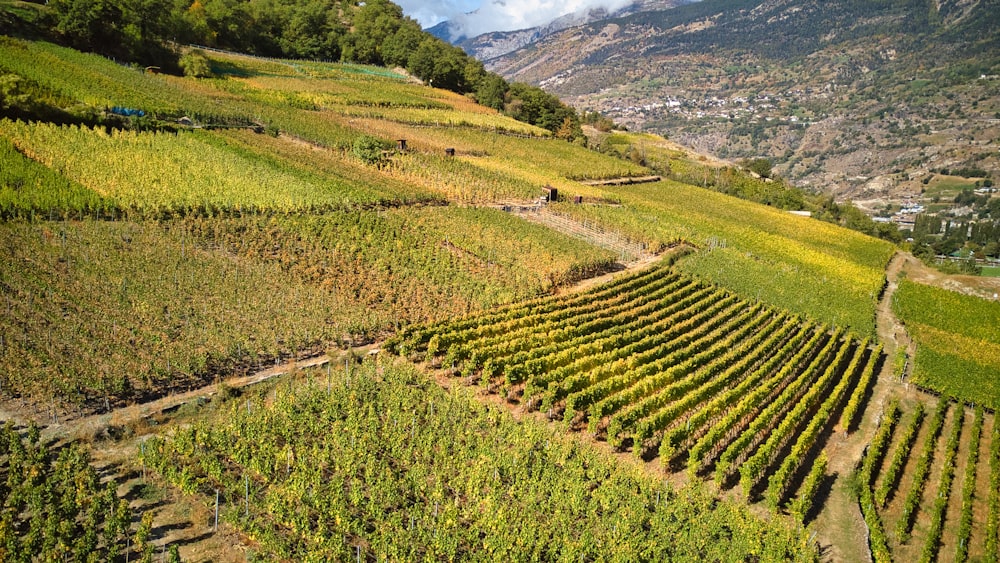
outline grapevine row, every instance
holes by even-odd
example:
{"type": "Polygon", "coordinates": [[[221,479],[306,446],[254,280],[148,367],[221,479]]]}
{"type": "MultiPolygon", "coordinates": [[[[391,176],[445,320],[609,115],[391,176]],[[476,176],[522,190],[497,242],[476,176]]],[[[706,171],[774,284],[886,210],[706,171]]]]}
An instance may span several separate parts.
{"type": "Polygon", "coordinates": [[[876,373],[876,368],[880,362],[875,361],[878,357],[878,353],[874,353],[872,361],[867,364],[847,404],[841,414],[838,425],[844,432],[849,432],[856,423],[856,419],[858,415],[862,410],[861,408],[866,394],[876,373]]]}
{"type": "Polygon", "coordinates": [[[798,495],[792,503],[790,509],[800,522],[805,522],[814,505],[815,498],[826,476],[826,472],[828,465],[828,457],[825,450],[820,452],[808,474],[804,480],[798,495]]]}
{"type": "Polygon", "coordinates": [[[969,453],[963,482],[962,499],[962,509],[960,519],[955,559],[956,563],[962,563],[968,559],[969,544],[972,535],[973,515],[973,503],[975,494],[977,470],[980,443],[984,417],[984,411],[981,405],[975,409],[969,445],[969,453]]]}
{"type": "Polygon", "coordinates": [[[997,416],[993,417],[993,431],[990,452],[990,470],[988,508],[988,513],[986,525],[985,560],[994,563],[1000,560],[1000,425],[997,421],[997,416]]]}
{"type": "MultiPolygon", "coordinates": [[[[798,470],[818,438],[820,433],[827,425],[834,411],[841,402],[861,361],[867,352],[868,339],[855,349],[854,356],[835,387],[817,411],[811,415],[810,422],[799,436],[777,471],[769,479],[766,497],[771,507],[777,510],[788,491],[793,474],[798,470]]],[[[881,348],[877,348],[869,358],[869,362],[873,363],[881,348]]],[[[828,369],[838,370],[836,360],[828,369]]]]}
{"type": "MultiPolygon", "coordinates": [[[[763,319],[757,315],[759,308],[754,308],[717,327],[703,340],[693,343],[687,350],[702,350],[678,364],[639,380],[634,384],[594,404],[589,414],[596,420],[608,414],[612,415],[608,429],[608,441],[614,444],[619,443],[619,435],[622,429],[643,416],[663,401],[677,398],[698,383],[689,377],[702,367],[718,365],[726,360],[723,354],[732,349],[738,341],[746,337],[763,319]]],[[[706,369],[704,377],[710,376],[712,372],[706,369]]]]}
{"type": "MultiPolygon", "coordinates": [[[[781,421],[755,453],[739,466],[740,483],[745,495],[749,498],[752,491],[766,475],[768,469],[774,462],[778,454],[796,434],[797,429],[802,425],[813,410],[816,403],[825,393],[836,377],[842,361],[851,348],[851,339],[845,339],[839,346],[833,360],[829,362],[823,374],[783,417],[781,421]]],[[[806,452],[794,449],[790,458],[794,462],[806,452]]],[[[776,474],[782,481],[788,478],[790,471],[787,469],[776,474]]],[[[841,377],[840,393],[845,387],[850,377],[841,377]]],[[[836,402],[840,396],[836,389],[830,396],[836,402]]],[[[818,417],[814,419],[825,422],[825,417],[818,417]]],[[[774,508],[777,508],[777,500],[773,498],[774,508]]],[[[806,438],[808,443],[809,435],[802,433],[806,438]]],[[[801,446],[807,451],[807,443],[801,446]]],[[[813,432],[818,433],[818,426],[813,432]]]]}
{"type": "Polygon", "coordinates": [[[780,424],[781,417],[795,406],[800,399],[809,392],[815,380],[820,374],[820,370],[826,363],[839,341],[840,333],[836,331],[823,348],[793,382],[782,390],[781,394],[755,417],[739,437],[729,445],[716,462],[715,476],[718,482],[725,483],[743,462],[752,455],[758,445],[767,439],[771,430],[780,424]]]}
{"type": "MultiPolygon", "coordinates": [[[[704,346],[710,333],[725,321],[726,317],[723,313],[738,308],[739,304],[729,298],[671,327],[670,331],[655,340],[663,342],[647,351],[597,369],[585,375],[588,379],[588,386],[569,394],[566,399],[567,414],[590,407],[589,415],[592,423],[601,417],[603,412],[599,411],[598,402],[623,389],[629,388],[636,382],[660,372],[689,358],[704,346]]],[[[567,379],[563,385],[569,389],[576,388],[575,379],[567,379]]]]}
{"type": "Polygon", "coordinates": [[[563,351],[575,360],[567,365],[560,365],[546,371],[540,371],[537,366],[529,366],[526,361],[512,367],[504,374],[510,382],[523,380],[526,373],[535,373],[526,386],[524,396],[526,401],[538,393],[543,393],[543,400],[549,405],[586,386],[607,378],[609,373],[619,373],[627,367],[641,365],[663,357],[678,348],[677,338],[686,328],[697,326],[697,319],[702,317],[694,317],[710,299],[716,299],[716,304],[707,306],[710,311],[719,311],[726,307],[735,307],[734,301],[720,300],[721,294],[714,293],[705,295],[697,299],[685,300],[669,307],[668,316],[657,322],[655,326],[649,326],[633,331],[617,347],[613,343],[600,353],[591,355],[578,354],[579,349],[573,348],[563,351]]]}
{"type": "Polygon", "coordinates": [[[739,360],[735,362],[727,362],[721,374],[696,390],[685,395],[685,397],[647,416],[636,425],[633,437],[633,443],[639,445],[645,439],[652,437],[656,432],[667,429],[683,415],[716,396],[725,388],[733,385],[734,380],[747,372],[749,367],[758,362],[766,352],[775,348],[777,343],[785,339],[793,329],[793,325],[788,323],[786,317],[775,317],[767,327],[757,333],[752,341],[741,345],[733,354],[739,360]]]}
{"type": "Polygon", "coordinates": [[[919,505],[934,453],[936,443],[944,421],[950,402],[945,398],[940,398],[931,422],[928,433],[915,469],[912,483],[904,503],[901,516],[897,523],[896,530],[900,543],[905,543],[909,538],[919,505]]]}
{"type": "Polygon", "coordinates": [[[523,326],[505,332],[501,330],[492,336],[484,336],[480,339],[446,333],[442,336],[432,336],[426,348],[426,354],[428,361],[442,350],[447,350],[444,362],[452,366],[464,361],[464,371],[470,373],[483,365],[485,358],[498,358],[513,355],[510,362],[523,361],[524,357],[535,358],[566,348],[570,339],[594,340],[605,330],[617,330],[614,321],[616,315],[631,312],[638,316],[656,311],[657,299],[686,300],[696,288],[686,280],[676,280],[653,293],[637,298],[630,294],[626,294],[602,307],[588,307],[574,315],[549,315],[543,318],[525,317],[510,322],[523,326]]]}
{"type": "MultiPolygon", "coordinates": [[[[578,311],[587,312],[605,307],[608,299],[628,299],[634,290],[659,282],[665,284],[674,281],[663,275],[663,269],[676,258],[673,254],[664,258],[662,268],[658,265],[631,276],[622,276],[603,286],[597,291],[545,297],[500,307],[491,312],[475,314],[456,320],[442,320],[425,326],[411,325],[403,328],[399,334],[386,342],[386,350],[406,355],[413,351],[424,351],[431,337],[443,331],[465,334],[468,339],[500,333],[513,327],[505,323],[554,314],[556,318],[571,317],[578,311]]],[[[524,325],[530,326],[525,320],[524,325]]]]}
{"type": "Polygon", "coordinates": [[[909,456],[924,418],[924,406],[922,402],[918,402],[912,420],[903,432],[891,458],[889,466],[883,474],[881,483],[875,492],[875,500],[878,508],[884,508],[898,485],[905,464],[909,456]]]}
{"type": "Polygon", "coordinates": [[[765,380],[774,375],[779,365],[795,352],[800,350],[800,346],[810,332],[811,327],[804,326],[796,320],[792,320],[792,334],[778,344],[778,350],[757,365],[752,366],[750,373],[736,386],[714,397],[698,411],[689,417],[685,426],[675,428],[665,434],[660,445],[660,455],[669,460],[673,457],[681,446],[690,447],[693,441],[701,437],[710,430],[709,426],[727,413],[735,413],[733,407],[738,404],[754,390],[759,390],[772,384],[773,379],[765,380]]]}
{"type": "Polygon", "coordinates": [[[920,555],[920,563],[931,563],[936,560],[940,546],[944,523],[944,518],[950,496],[956,465],[956,460],[964,419],[964,410],[963,405],[959,403],[954,413],[951,429],[946,445],[941,476],[939,481],[937,494],[930,512],[931,524],[920,555]]]}
{"type": "Polygon", "coordinates": [[[872,484],[876,476],[875,472],[881,465],[888,448],[896,424],[900,413],[897,400],[893,399],[889,404],[885,412],[881,415],[873,438],[864,455],[859,473],[859,501],[864,519],[869,531],[869,547],[874,563],[891,563],[892,559],[888,544],[888,540],[883,522],[876,509],[872,488],[872,484]]]}
{"type": "Polygon", "coordinates": [[[542,337],[554,340],[552,344],[517,354],[508,361],[500,360],[499,369],[503,369],[506,380],[511,383],[521,383],[531,375],[533,380],[544,373],[558,373],[565,376],[652,346],[666,339],[665,334],[671,334],[677,324],[686,320],[698,311],[697,304],[710,307],[722,306],[721,294],[701,291],[685,295],[687,290],[682,290],[678,296],[679,300],[658,308],[652,303],[652,311],[637,310],[624,317],[612,317],[602,318],[593,326],[580,326],[577,333],[583,333],[571,340],[559,341],[558,335],[540,333],[542,337]],[[630,321],[625,321],[633,315],[647,315],[630,321]],[[715,299],[715,305],[709,305],[715,299]]]}

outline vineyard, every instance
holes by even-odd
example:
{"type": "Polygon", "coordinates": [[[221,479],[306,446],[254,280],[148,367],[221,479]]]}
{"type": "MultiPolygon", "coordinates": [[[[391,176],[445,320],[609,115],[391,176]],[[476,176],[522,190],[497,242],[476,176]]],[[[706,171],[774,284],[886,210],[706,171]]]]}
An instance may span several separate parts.
{"type": "Polygon", "coordinates": [[[219,373],[259,368],[263,362],[313,353],[326,347],[373,339],[401,323],[434,320],[524,298],[609,267],[615,257],[609,253],[493,210],[420,208],[396,210],[381,214],[359,211],[312,217],[211,219],[197,218],[165,222],[62,221],[2,224],[0,327],[0,386],[6,394],[58,407],[71,405],[89,410],[201,384],[219,373]]]}
{"type": "Polygon", "coordinates": [[[814,486],[801,487],[816,460],[825,438],[836,427],[850,429],[881,356],[879,348],[844,332],[748,300],[674,270],[670,263],[683,253],[679,251],[655,266],[587,292],[535,300],[453,320],[403,329],[384,346],[406,357],[425,361],[547,414],[550,419],[561,418],[570,428],[585,429],[618,448],[630,448],[639,457],[659,455],[664,468],[686,467],[693,476],[714,470],[715,479],[724,486],[737,482],[750,501],[763,497],[775,511],[796,497],[795,510],[808,514],[814,486]]]}
{"type": "Polygon", "coordinates": [[[893,303],[895,312],[906,324],[917,345],[913,379],[915,383],[950,397],[956,397],[969,402],[987,405],[994,409],[1000,409],[1000,304],[904,280],[893,303]]]}
{"type": "MultiPolygon", "coordinates": [[[[132,535],[133,512],[127,500],[118,496],[116,482],[112,480],[105,485],[92,465],[89,454],[80,446],[72,445],[57,450],[51,449],[41,441],[39,427],[17,428],[8,420],[0,429],[0,488],[3,500],[0,510],[0,559],[7,562],[54,561],[111,561],[121,557],[152,556],[154,545],[149,542],[152,513],[146,513],[132,535]]],[[[178,561],[173,556],[176,545],[171,549],[171,561],[178,561]]]]}
{"type": "Polygon", "coordinates": [[[0,116],[0,414],[15,421],[0,434],[0,560],[151,560],[152,540],[164,550],[165,505],[147,512],[118,498],[115,479],[151,470],[151,487],[183,491],[185,509],[203,515],[218,497],[223,529],[180,531],[184,537],[243,545],[253,560],[643,560],[814,561],[828,549],[827,510],[838,501],[867,532],[875,561],[998,561],[1000,442],[994,413],[1000,401],[1000,310],[990,303],[905,281],[891,294],[885,272],[894,247],[860,233],[721,193],[766,200],[781,190],[738,169],[709,164],[659,138],[615,130],[589,148],[388,69],[206,53],[213,78],[185,78],[156,74],[43,42],[0,37],[0,75],[52,111],[0,116]],[[360,365],[283,375],[257,388],[229,389],[227,378],[276,371],[282,362],[365,356],[360,365]],[[214,395],[138,421],[117,420],[126,405],[209,388],[214,395]],[[883,294],[917,346],[914,358],[875,322],[883,294]],[[655,174],[664,181],[608,188],[584,182],[655,174]],[[63,440],[45,443],[29,420],[45,424],[63,440]],[[66,430],[85,418],[99,430],[74,436],[66,430]],[[560,200],[540,205],[546,187],[558,189],[560,200]],[[535,223],[502,209],[534,209],[535,223]],[[93,454],[112,458],[96,475],[93,454]],[[836,496],[844,481],[857,497],[836,496]]]}
{"type": "Polygon", "coordinates": [[[810,317],[831,325],[845,326],[862,335],[874,336],[875,305],[885,282],[884,267],[893,251],[891,244],[830,225],[692,186],[666,181],[607,190],[625,205],[618,207],[579,206],[560,204],[555,211],[623,234],[652,248],[661,248],[680,238],[698,245],[704,249],[681,264],[681,268],[738,292],[746,299],[757,300],[810,317]],[[824,287],[822,292],[812,291],[816,287],[824,287]]]}
{"type": "Polygon", "coordinates": [[[234,400],[214,417],[144,443],[139,459],[182,491],[201,498],[220,498],[220,518],[240,532],[252,548],[254,560],[466,560],[473,561],[598,560],[613,555],[614,560],[815,560],[801,533],[760,520],[732,502],[719,502],[695,486],[674,490],[626,464],[615,463],[593,449],[534,421],[518,422],[500,408],[484,406],[466,391],[444,392],[411,367],[368,363],[344,371],[308,373],[272,391],[234,400]]]}
{"type": "Polygon", "coordinates": [[[957,561],[998,561],[997,531],[1000,520],[1000,430],[993,415],[984,413],[984,409],[943,399],[932,402],[921,397],[917,402],[895,400],[881,413],[879,425],[858,471],[859,502],[871,534],[871,548],[875,562],[911,560],[926,562],[941,560],[957,561]]]}

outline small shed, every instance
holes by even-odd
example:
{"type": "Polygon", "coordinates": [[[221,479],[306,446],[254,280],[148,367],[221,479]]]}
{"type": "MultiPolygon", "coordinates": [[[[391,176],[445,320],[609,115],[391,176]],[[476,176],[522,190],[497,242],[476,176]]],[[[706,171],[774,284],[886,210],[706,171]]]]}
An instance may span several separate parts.
{"type": "Polygon", "coordinates": [[[407,149],[407,140],[405,139],[398,139],[397,142],[397,149],[401,151],[406,151],[407,149]]]}
{"type": "Polygon", "coordinates": [[[547,185],[542,188],[546,191],[546,202],[554,202],[558,200],[558,190],[554,186],[547,185]]]}
{"type": "Polygon", "coordinates": [[[455,149],[453,148],[446,148],[445,151],[446,156],[450,157],[454,157],[456,153],[455,149]]]}

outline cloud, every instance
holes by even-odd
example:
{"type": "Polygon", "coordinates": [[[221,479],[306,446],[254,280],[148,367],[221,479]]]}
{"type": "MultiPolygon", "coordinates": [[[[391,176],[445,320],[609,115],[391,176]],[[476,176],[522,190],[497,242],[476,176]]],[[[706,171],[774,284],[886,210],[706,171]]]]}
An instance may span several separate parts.
{"type": "Polygon", "coordinates": [[[529,28],[544,25],[561,16],[577,13],[583,13],[599,8],[614,11],[629,5],[633,0],[572,0],[564,1],[542,0],[486,0],[474,13],[456,15],[452,20],[461,34],[471,37],[493,31],[509,31],[529,28]]]}
{"type": "Polygon", "coordinates": [[[614,11],[629,5],[633,0],[461,0],[434,0],[430,2],[415,0],[397,0],[406,14],[416,19],[426,28],[445,20],[451,20],[453,32],[470,37],[493,31],[509,31],[530,28],[546,24],[563,15],[586,12],[598,8],[614,11]],[[475,6],[481,2],[477,10],[475,6]]]}
{"type": "Polygon", "coordinates": [[[431,27],[440,22],[452,19],[462,14],[475,10],[482,0],[434,0],[430,1],[422,0],[394,0],[402,8],[405,14],[415,19],[425,28],[431,27]]]}

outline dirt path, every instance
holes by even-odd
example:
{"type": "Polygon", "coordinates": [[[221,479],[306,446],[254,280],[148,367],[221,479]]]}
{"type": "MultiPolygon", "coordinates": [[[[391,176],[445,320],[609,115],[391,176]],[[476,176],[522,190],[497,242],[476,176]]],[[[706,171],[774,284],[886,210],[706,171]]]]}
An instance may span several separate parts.
{"type": "Polygon", "coordinates": [[[887,285],[876,311],[876,323],[878,335],[888,359],[894,358],[898,348],[903,346],[907,351],[908,357],[912,357],[915,352],[914,344],[909,337],[903,325],[892,311],[892,297],[898,288],[900,276],[904,270],[911,271],[913,262],[918,262],[909,253],[897,252],[890,261],[886,270],[887,285]]]}
{"type": "Polygon", "coordinates": [[[826,447],[830,460],[829,471],[834,477],[829,496],[816,520],[817,539],[823,547],[823,560],[839,562],[843,561],[854,562],[871,561],[868,545],[868,530],[855,497],[850,489],[848,477],[855,468],[872,436],[890,393],[899,384],[893,380],[893,359],[898,348],[902,346],[912,353],[912,344],[904,328],[892,312],[892,297],[898,286],[898,280],[909,255],[897,252],[886,267],[887,284],[877,308],[876,325],[879,340],[883,343],[886,360],[872,390],[871,396],[858,429],[850,435],[839,433],[832,437],[826,447]]]}
{"type": "Polygon", "coordinates": [[[620,262],[627,265],[654,258],[655,254],[648,251],[642,243],[630,240],[619,232],[605,230],[599,225],[578,221],[570,217],[555,213],[544,207],[518,208],[512,212],[523,219],[543,225],[577,239],[582,240],[615,253],[620,256],[620,262]]]}
{"type": "MultiPolygon", "coordinates": [[[[188,392],[169,395],[156,400],[115,409],[111,412],[63,420],[48,424],[42,430],[42,438],[53,440],[93,437],[103,429],[112,426],[124,426],[162,412],[202,398],[210,397],[219,391],[220,387],[239,388],[263,382],[269,379],[300,369],[324,365],[332,361],[328,355],[320,355],[275,366],[246,376],[229,378],[188,392]]],[[[0,420],[12,420],[19,423],[24,423],[28,421],[16,411],[0,406],[0,420]]]]}

